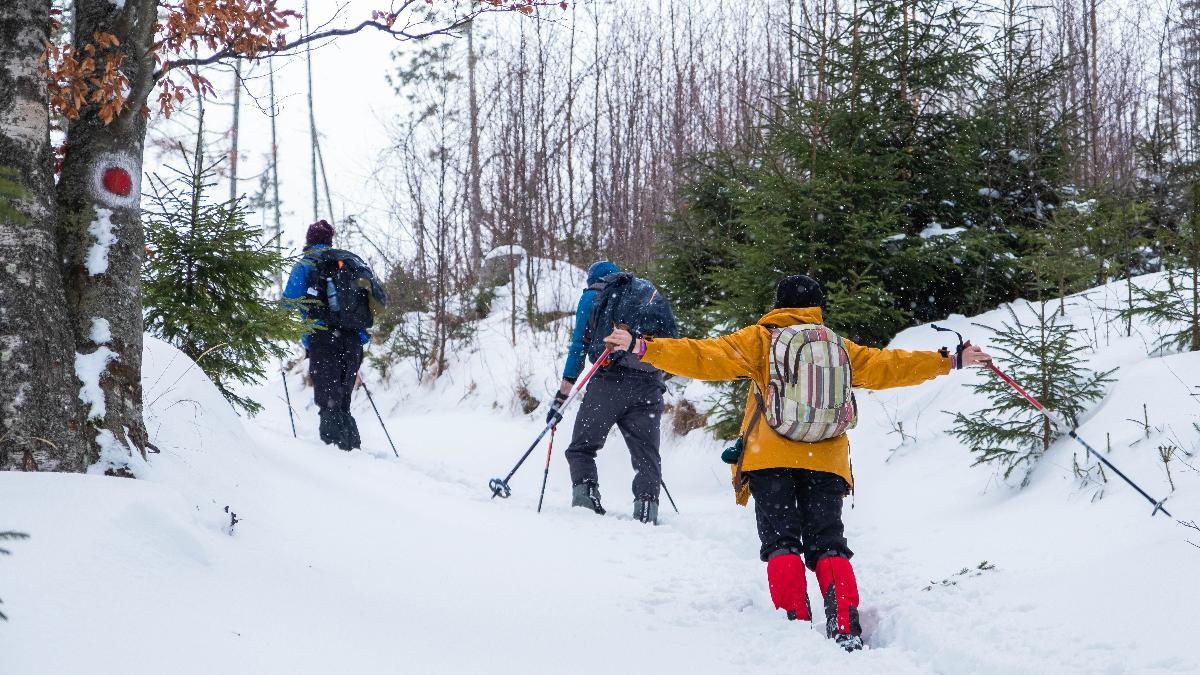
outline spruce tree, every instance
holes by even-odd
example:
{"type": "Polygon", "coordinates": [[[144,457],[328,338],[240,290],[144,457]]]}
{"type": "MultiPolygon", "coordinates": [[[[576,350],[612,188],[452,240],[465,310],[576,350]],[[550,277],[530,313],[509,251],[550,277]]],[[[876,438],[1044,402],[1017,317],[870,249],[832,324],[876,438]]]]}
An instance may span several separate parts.
{"type": "Polygon", "coordinates": [[[201,126],[196,148],[190,157],[184,153],[187,170],[170,169],[177,175],[172,182],[155,175],[151,180],[152,194],[144,214],[148,248],[143,271],[143,299],[148,330],[181,350],[198,364],[229,402],[254,415],[261,405],[230,390],[235,382],[248,383],[260,381],[269,362],[288,355],[287,343],[299,340],[306,325],[289,305],[265,297],[277,275],[288,263],[272,241],[265,240],[262,229],[248,224],[242,199],[212,203],[205,196],[217,183],[215,167],[205,165],[201,126]]]}
{"type": "Polygon", "coordinates": [[[969,102],[978,90],[984,44],[977,6],[940,0],[870,0],[830,11],[829,29],[816,25],[799,28],[799,70],[818,86],[783,92],[775,99],[759,143],[752,147],[700,159],[704,168],[688,178],[679,207],[662,229],[661,249],[667,261],[664,287],[697,300],[691,318],[709,327],[743,325],[768,310],[773,283],[786,274],[807,273],[828,287],[863,290],[866,278],[874,278],[868,295],[887,309],[846,317],[841,326],[854,340],[882,346],[911,319],[939,318],[964,306],[964,296],[957,288],[986,289],[992,301],[1013,295],[1007,260],[996,248],[1005,244],[989,232],[972,232],[980,218],[978,135],[969,102]],[[1004,283],[978,283],[974,277],[982,270],[1004,283]]]}
{"type": "Polygon", "coordinates": [[[973,115],[973,128],[979,147],[979,180],[976,222],[971,234],[990,240],[981,247],[999,255],[964,260],[964,266],[971,271],[965,310],[970,314],[982,312],[1009,298],[1031,282],[1016,261],[1044,244],[1043,230],[1051,227],[1068,193],[1074,189],[1067,186],[1069,153],[1065,137],[1075,119],[1070,111],[1059,104],[1058,97],[1069,70],[1064,59],[1046,55],[1041,47],[1043,25],[1037,14],[1039,7],[1023,0],[1004,0],[996,14],[999,19],[997,38],[983,59],[984,81],[978,106],[973,115]]]}
{"type": "MultiPolygon", "coordinates": [[[[1100,399],[1113,371],[1095,373],[1084,367],[1074,326],[1057,311],[1056,302],[1036,301],[1029,304],[1034,316],[1023,320],[1010,305],[1006,307],[1010,319],[1003,322],[989,341],[989,348],[1001,369],[1019,383],[1054,415],[1074,427],[1090,403],[1100,399]]],[[[975,457],[974,465],[984,464],[996,467],[1006,479],[1019,469],[1025,469],[1024,484],[1038,461],[1062,432],[998,377],[989,377],[973,387],[974,391],[987,397],[990,403],[983,409],[967,414],[955,412],[952,433],[964,443],[975,457]]]]}
{"type": "Polygon", "coordinates": [[[1139,317],[1160,331],[1155,351],[1200,351],[1200,181],[1191,185],[1189,211],[1179,223],[1176,231],[1163,234],[1167,252],[1164,262],[1167,268],[1163,281],[1149,288],[1130,286],[1133,297],[1131,306],[1121,313],[1128,321],[1139,317]]]}
{"type": "Polygon", "coordinates": [[[760,299],[734,316],[723,316],[714,307],[727,296],[725,273],[737,265],[733,250],[745,242],[745,229],[737,215],[740,194],[744,189],[742,161],[731,154],[716,153],[691,159],[682,168],[681,174],[686,176],[680,188],[676,207],[657,229],[659,250],[666,254],[659,257],[655,278],[664,294],[669,297],[683,332],[690,335],[705,335],[720,327],[725,328],[737,326],[736,320],[763,308],[760,299]]]}

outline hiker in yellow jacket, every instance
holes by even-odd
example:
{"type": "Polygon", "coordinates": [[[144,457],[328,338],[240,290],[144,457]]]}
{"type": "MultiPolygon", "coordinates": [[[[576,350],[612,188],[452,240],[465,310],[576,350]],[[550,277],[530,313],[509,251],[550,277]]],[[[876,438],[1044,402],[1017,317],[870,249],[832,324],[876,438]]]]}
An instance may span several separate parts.
{"type": "Polygon", "coordinates": [[[825,606],[827,634],[848,650],[862,648],[858,611],[859,597],[841,517],[842,503],[853,484],[846,427],[852,426],[856,415],[850,386],[875,389],[915,385],[961,367],[987,363],[991,357],[969,343],[961,354],[873,349],[842,339],[822,325],[823,292],[816,281],[802,274],[784,278],[777,286],[775,308],[756,323],[731,334],[704,340],[635,338],[624,330],[615,330],[605,341],[615,350],[627,350],[662,371],[699,380],[749,380],[753,383],[741,426],[741,450],[733,473],[737,503],[744,505],[754,496],[762,560],[766,563],[771,596],[777,608],[786,610],[789,619],[811,620],[806,587],[804,560],[815,573],[825,606]]]}

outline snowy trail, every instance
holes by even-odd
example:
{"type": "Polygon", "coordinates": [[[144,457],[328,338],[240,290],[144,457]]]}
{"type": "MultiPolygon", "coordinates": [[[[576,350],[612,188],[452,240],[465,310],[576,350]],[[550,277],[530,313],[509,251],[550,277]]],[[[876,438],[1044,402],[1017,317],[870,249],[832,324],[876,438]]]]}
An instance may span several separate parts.
{"type": "MultiPolygon", "coordinates": [[[[844,514],[861,590],[868,650],[845,655],[809,624],[788,623],[771,605],[751,510],[734,506],[718,441],[699,431],[680,437],[664,430],[664,474],[682,513],[676,515],[664,504],[659,528],[630,520],[629,459],[617,433],[598,458],[607,517],[570,509],[565,450],[573,417],[569,413],[556,440],[544,513],[535,512],[545,456],[543,443],[514,478],[512,499],[491,500],[487,480],[504,475],[537,432],[539,416],[513,411],[515,382],[539,392],[554,388],[553,334],[512,347],[501,316],[497,325],[480,327],[479,346],[432,386],[401,373],[370,383],[400,453],[394,457],[365,398],[354,403],[367,451],[347,454],[314,442],[316,415],[298,372],[289,378],[300,440],[293,440],[277,377],[252,393],[268,407],[256,420],[238,419],[207,380],[172,348],[150,339],[145,362],[148,427],[163,452],[139,469],[142,479],[0,473],[0,527],[33,534],[0,560],[0,597],[11,620],[0,624],[0,672],[4,675],[84,674],[503,673],[786,673],[1200,673],[1193,637],[1200,607],[1200,552],[1187,543],[1188,533],[1117,482],[1104,485],[1102,501],[1072,478],[1070,442],[1056,445],[1023,491],[1000,485],[946,433],[947,411],[976,403],[964,385],[979,374],[960,373],[911,389],[859,395],[863,422],[851,433],[857,489],[844,514]],[[902,445],[887,420],[903,420],[912,439],[902,445]],[[230,536],[226,504],[242,518],[230,536]]],[[[1111,458],[1159,495],[1168,490],[1154,444],[1184,435],[1200,411],[1186,384],[1200,381],[1200,358],[1189,354],[1146,361],[1139,342],[1128,340],[1097,352],[1098,367],[1122,366],[1121,380],[1081,428],[1085,436],[1111,441],[1111,458]],[[1150,439],[1124,418],[1147,403],[1161,431],[1150,439]]],[[[1179,466],[1171,506],[1178,517],[1200,517],[1200,473],[1179,466]]],[[[895,347],[929,349],[928,328],[898,335],[895,347]]],[[[672,395],[704,400],[693,382],[672,395]]],[[[966,330],[986,317],[946,322],[966,330]]],[[[821,606],[810,574],[810,603],[821,606]]]]}
{"type": "MultiPolygon", "coordinates": [[[[4,492],[25,504],[68,500],[81,482],[104,485],[98,501],[126,501],[111,515],[81,507],[76,513],[90,515],[58,539],[48,524],[29,523],[40,541],[63,546],[80,537],[58,570],[43,569],[31,585],[5,591],[9,606],[36,606],[44,596],[88,597],[87,622],[124,625],[125,644],[113,644],[107,631],[70,649],[13,649],[37,623],[26,614],[3,629],[4,673],[97,672],[193,673],[559,672],[581,663],[591,672],[621,672],[646,667],[664,672],[727,672],[734,669],[787,670],[796,655],[779,647],[791,643],[812,664],[845,658],[816,633],[752,608],[762,593],[757,561],[668,525],[653,529],[623,518],[571,513],[557,498],[541,516],[531,509],[531,484],[508,503],[493,503],[479,483],[436,479],[393,458],[340,452],[251,426],[252,450],[224,487],[241,519],[234,537],[163,519],[160,513],[187,514],[177,496],[154,484],[89,477],[33,477],[4,492]],[[82,533],[119,528],[128,539],[129,556],[104,560],[96,572],[105,586],[58,587],[96,544],[82,533]]],[[[918,672],[892,656],[873,652],[861,660],[862,671],[918,672]]],[[[19,580],[48,561],[26,550],[12,561],[19,580]]]]}
{"type": "MultiPolygon", "coordinates": [[[[435,448],[470,448],[486,436],[496,448],[486,456],[506,467],[528,439],[530,424],[496,419],[469,426],[452,416],[391,417],[389,423],[405,441],[396,460],[376,427],[362,426],[371,453],[346,454],[260,426],[248,425],[250,442],[216,487],[243,518],[233,537],[174,520],[188,511],[177,495],[155,484],[98,478],[37,476],[3,493],[29,506],[69,498],[78,481],[104,487],[96,499],[128,502],[109,517],[94,511],[54,545],[78,538],[56,574],[42,567],[41,583],[4,590],[8,606],[38,606],[41,597],[69,595],[56,585],[89,560],[89,532],[119,531],[130,537],[127,556],[110,558],[69,596],[88,599],[86,611],[63,605],[57,618],[82,625],[120,624],[125,643],[113,643],[111,632],[89,633],[73,649],[14,649],[35,637],[24,632],[40,623],[25,615],[0,630],[6,673],[92,672],[259,673],[559,672],[585,663],[587,672],[783,672],[826,667],[838,672],[1007,672],[1054,663],[1049,672],[1096,672],[1095,663],[1066,660],[1073,652],[1103,658],[1109,672],[1187,672],[1192,665],[1179,659],[1133,664],[1121,655],[1135,645],[1080,640],[1042,599],[1021,596],[1019,587],[987,585],[988,577],[963,579],[959,587],[920,591],[922,569],[951,574],[953,565],[930,560],[930,540],[946,536],[937,530],[916,536],[911,509],[887,518],[887,506],[860,496],[848,518],[864,587],[864,622],[874,647],[856,656],[843,654],[808,625],[787,623],[770,606],[749,511],[732,506],[722,484],[715,490],[710,474],[685,468],[712,459],[676,446],[667,450],[667,476],[675,476],[683,515],[665,514],[663,526],[650,529],[623,516],[624,449],[616,438],[601,459],[612,517],[570,511],[562,456],[555,457],[545,513],[534,513],[543,455],[538,450],[515,480],[512,500],[490,501],[485,484],[490,473],[471,451],[429,459],[435,448]]],[[[18,580],[50,561],[23,549],[4,565],[18,580]]],[[[1063,597],[1092,599],[1090,610],[1104,612],[1112,597],[1073,587],[1061,589],[1063,597]]],[[[964,551],[988,546],[959,538],[939,545],[957,560],[975,560],[964,551]]],[[[43,542],[59,519],[35,520],[26,526],[43,542]]],[[[1014,573],[1002,564],[993,580],[1014,573]]]]}

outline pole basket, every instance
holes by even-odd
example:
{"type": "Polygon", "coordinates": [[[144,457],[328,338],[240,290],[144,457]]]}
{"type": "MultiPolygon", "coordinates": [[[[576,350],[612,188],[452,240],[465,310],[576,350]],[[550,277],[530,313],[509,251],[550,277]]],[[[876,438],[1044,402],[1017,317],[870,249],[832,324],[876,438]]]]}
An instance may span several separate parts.
{"type": "Polygon", "coordinates": [[[490,481],[489,486],[492,491],[493,498],[498,497],[505,499],[509,498],[511,495],[511,490],[507,482],[499,478],[495,478],[490,481]]]}

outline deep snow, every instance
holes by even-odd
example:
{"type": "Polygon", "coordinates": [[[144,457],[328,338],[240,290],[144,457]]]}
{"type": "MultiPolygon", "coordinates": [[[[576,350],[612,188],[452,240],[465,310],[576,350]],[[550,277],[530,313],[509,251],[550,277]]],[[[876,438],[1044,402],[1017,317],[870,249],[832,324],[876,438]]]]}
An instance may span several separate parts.
{"type": "MultiPolygon", "coordinates": [[[[1128,487],[1110,478],[1101,499],[1071,476],[1073,442],[1059,441],[1020,490],[999,480],[945,433],[952,410],[981,405],[965,385],[982,373],[957,373],[917,387],[859,395],[862,423],[851,432],[857,490],[845,513],[861,587],[868,651],[844,655],[808,624],[788,623],[771,606],[751,510],[734,506],[719,443],[700,430],[681,438],[664,431],[664,474],[682,514],[662,508],[662,526],[649,528],[629,519],[631,468],[618,433],[600,456],[601,483],[609,517],[571,511],[565,462],[571,413],[557,437],[544,513],[534,513],[546,454],[544,444],[514,478],[512,499],[491,500],[487,480],[505,474],[539,429],[544,409],[522,416],[514,392],[521,383],[545,402],[556,388],[570,317],[537,334],[519,324],[517,346],[511,345],[510,294],[505,287],[493,301],[493,311],[435,383],[420,383],[413,368],[395,367],[388,380],[367,377],[400,453],[395,459],[366,400],[356,393],[355,409],[368,451],[347,454],[316,443],[315,413],[298,369],[288,376],[300,440],[292,439],[279,376],[253,390],[268,409],[255,420],[239,419],[187,357],[159,341],[147,339],[144,370],[148,427],[159,449],[135,480],[90,476],[0,473],[0,528],[30,532],[0,564],[0,594],[10,621],[0,625],[0,673],[17,675],[55,673],[321,673],[794,672],[947,673],[1200,672],[1200,650],[1194,644],[1200,550],[1188,544],[1189,531],[1159,515],[1128,487]],[[888,419],[901,421],[911,438],[902,443],[888,419]]],[[[1146,358],[1147,328],[1129,339],[1103,320],[1101,308],[1124,296],[1121,283],[1070,299],[1070,315],[1097,349],[1087,354],[1097,369],[1121,366],[1109,395],[1094,408],[1079,433],[1102,448],[1111,436],[1111,460],[1157,496],[1170,490],[1156,447],[1171,438],[1193,453],[1198,447],[1200,354],[1146,358]],[[1143,403],[1150,409],[1151,439],[1129,418],[1140,418],[1143,403]]],[[[539,260],[540,311],[570,311],[583,271],[539,260]]],[[[1200,473],[1177,460],[1171,467],[1177,490],[1167,505],[1178,518],[1200,518],[1200,473]]],[[[899,334],[893,347],[934,350],[945,338],[925,326],[899,334]]],[[[972,322],[999,325],[999,311],[942,322],[987,345],[987,332],[972,322]]],[[[702,401],[709,390],[701,383],[674,382],[670,396],[702,401]]]]}

